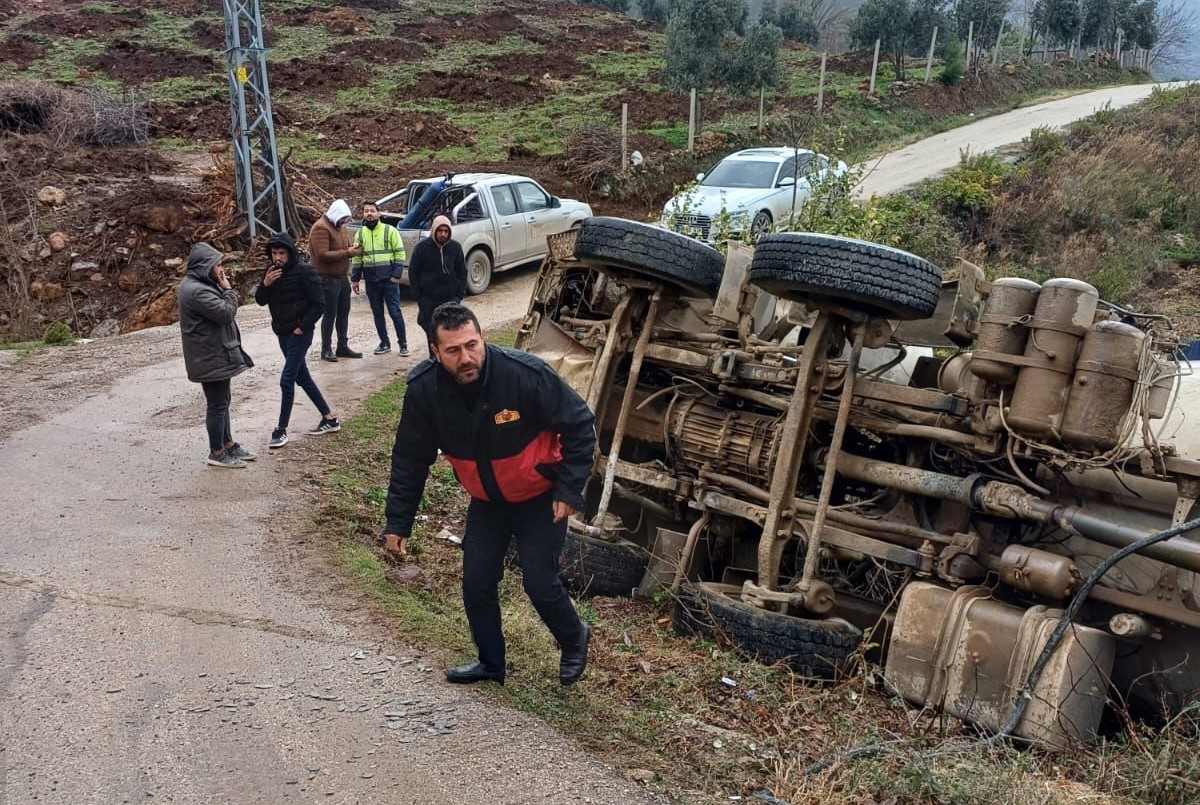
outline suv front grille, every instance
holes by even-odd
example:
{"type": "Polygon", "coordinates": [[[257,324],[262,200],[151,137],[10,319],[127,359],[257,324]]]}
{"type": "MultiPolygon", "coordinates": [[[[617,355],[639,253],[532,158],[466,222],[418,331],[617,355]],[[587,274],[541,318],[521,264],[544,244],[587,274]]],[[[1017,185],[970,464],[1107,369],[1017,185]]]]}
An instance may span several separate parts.
{"type": "Polygon", "coordinates": [[[676,214],[670,219],[673,231],[693,237],[707,240],[711,229],[711,217],[705,215],[687,214],[676,214]]]}

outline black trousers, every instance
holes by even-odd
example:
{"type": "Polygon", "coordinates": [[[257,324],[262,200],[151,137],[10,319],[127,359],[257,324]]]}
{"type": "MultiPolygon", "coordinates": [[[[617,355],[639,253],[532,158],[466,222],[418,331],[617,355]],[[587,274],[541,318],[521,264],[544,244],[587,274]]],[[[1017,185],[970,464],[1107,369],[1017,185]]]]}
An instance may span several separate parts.
{"type": "Polygon", "coordinates": [[[348,319],[351,302],[351,285],[348,277],[322,277],[321,282],[323,287],[325,308],[321,321],[322,351],[331,350],[331,339],[336,324],[337,338],[337,349],[348,347],[348,319]]]}
{"type": "Polygon", "coordinates": [[[558,575],[567,522],[553,523],[552,492],[527,502],[516,504],[473,501],[469,504],[464,542],[463,595],[465,610],[481,664],[489,671],[503,671],[505,667],[505,646],[497,588],[503,576],[505,556],[511,539],[515,537],[526,593],[538,614],[561,647],[576,646],[583,638],[582,626],[573,604],[558,575]]]}
{"type": "Polygon", "coordinates": [[[226,444],[232,441],[229,413],[231,398],[231,381],[227,379],[219,381],[201,382],[207,404],[206,427],[210,445],[210,451],[214,454],[224,451],[226,444]]]}

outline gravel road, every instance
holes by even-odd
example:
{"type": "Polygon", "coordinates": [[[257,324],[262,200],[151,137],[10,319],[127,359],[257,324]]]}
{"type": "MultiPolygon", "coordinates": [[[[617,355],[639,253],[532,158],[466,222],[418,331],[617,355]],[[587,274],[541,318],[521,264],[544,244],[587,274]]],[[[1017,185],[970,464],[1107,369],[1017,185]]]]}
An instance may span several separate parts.
{"type": "MultiPolygon", "coordinates": [[[[259,366],[233,381],[233,435],[262,454],[246,471],[206,468],[202,393],[184,376],[177,327],[164,327],[21,358],[0,352],[0,511],[0,700],[0,803],[274,803],[283,802],[520,805],[544,802],[628,805],[661,801],[538,721],[441,681],[440,660],[398,643],[376,625],[355,591],[324,566],[310,536],[295,530],[320,480],[310,459],[314,451],[337,450],[337,436],[303,436],[318,415],[299,394],[290,446],[273,454],[264,449],[277,412],[280,357],[263,310],[249,305],[239,315],[246,347],[259,366]]],[[[1019,140],[1035,125],[1058,125],[1105,102],[1128,103],[1150,90],[1133,86],[1015,112],[916,144],[879,162],[867,190],[882,193],[953,164],[961,147],[976,151],[1019,140]]],[[[417,348],[410,359],[377,355],[330,365],[313,360],[314,375],[337,412],[349,415],[363,398],[422,358],[417,348]]],[[[523,316],[534,272],[504,273],[474,305],[488,328],[523,316]]],[[[352,344],[368,352],[375,342],[365,301],[357,298],[352,311],[352,344]]],[[[406,311],[418,347],[413,309],[406,311]]]]}
{"type": "Polygon", "coordinates": [[[981,119],[974,123],[921,140],[869,162],[859,191],[862,196],[883,195],[897,192],[951,169],[959,163],[961,153],[982,154],[1018,143],[1038,127],[1058,128],[1108,107],[1115,109],[1130,105],[1148,97],[1155,87],[1174,88],[1184,86],[1187,82],[1130,85],[1082,93],[1058,100],[1019,108],[1010,112],[981,119]]]}

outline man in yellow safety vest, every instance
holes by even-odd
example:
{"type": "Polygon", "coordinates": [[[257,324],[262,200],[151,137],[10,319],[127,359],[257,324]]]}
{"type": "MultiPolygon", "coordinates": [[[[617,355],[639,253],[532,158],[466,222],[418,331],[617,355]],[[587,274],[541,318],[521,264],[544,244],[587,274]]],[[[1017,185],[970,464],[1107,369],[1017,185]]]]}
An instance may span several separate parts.
{"type": "Polygon", "coordinates": [[[355,236],[355,244],[360,249],[353,258],[351,279],[354,293],[360,293],[360,281],[365,280],[367,297],[373,314],[375,327],[380,340],[374,355],[390,353],[391,346],[384,316],[384,305],[394,325],[400,357],[409,356],[404,322],[400,307],[399,283],[402,277],[406,256],[402,238],[396,228],[380,220],[378,208],[373,202],[364,202],[362,206],[362,227],[355,236]]]}

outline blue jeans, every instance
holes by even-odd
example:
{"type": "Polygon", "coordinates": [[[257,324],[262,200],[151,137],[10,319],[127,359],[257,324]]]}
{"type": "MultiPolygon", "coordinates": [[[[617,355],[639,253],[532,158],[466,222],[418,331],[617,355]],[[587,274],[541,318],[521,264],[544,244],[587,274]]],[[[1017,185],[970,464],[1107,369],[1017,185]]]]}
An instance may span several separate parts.
{"type": "Polygon", "coordinates": [[[396,333],[398,347],[407,348],[405,324],[400,307],[400,290],[399,285],[388,280],[378,282],[369,280],[365,282],[366,293],[373,315],[375,327],[381,344],[390,345],[384,315],[384,308],[386,303],[387,312],[391,319],[396,333]]]}
{"type": "Polygon", "coordinates": [[[310,373],[306,363],[306,354],[313,341],[313,332],[309,331],[301,335],[289,334],[278,336],[280,347],[285,359],[285,363],[280,379],[282,395],[278,428],[287,430],[294,402],[295,386],[299,385],[304,391],[323,417],[331,411],[310,373]]]}

